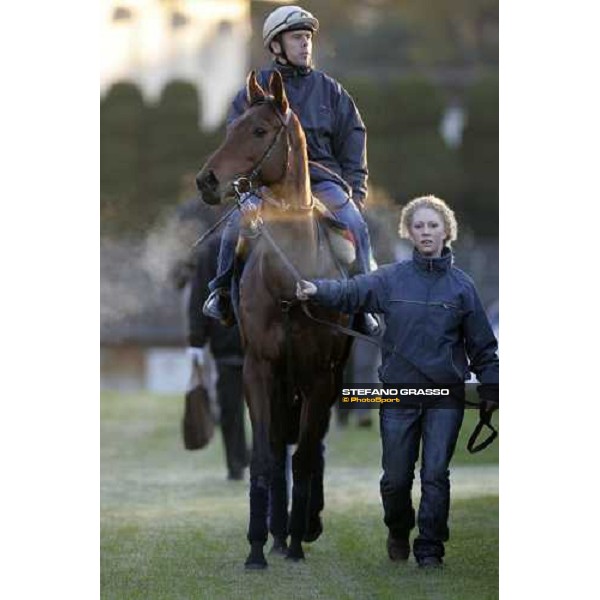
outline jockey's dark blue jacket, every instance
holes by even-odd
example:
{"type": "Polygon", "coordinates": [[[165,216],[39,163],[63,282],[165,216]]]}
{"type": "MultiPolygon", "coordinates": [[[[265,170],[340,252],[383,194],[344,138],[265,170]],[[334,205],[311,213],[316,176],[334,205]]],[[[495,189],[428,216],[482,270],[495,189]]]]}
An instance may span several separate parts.
{"type": "Polygon", "coordinates": [[[440,258],[426,258],[415,250],[412,260],[386,265],[366,275],[358,275],[348,280],[314,280],[318,291],[312,298],[321,305],[338,309],[347,313],[363,311],[381,313],[385,316],[386,328],[383,341],[382,362],[379,373],[382,382],[390,384],[459,384],[469,379],[471,369],[482,384],[498,384],[499,364],[497,353],[497,341],[493,333],[472,279],[462,271],[452,265],[454,255],[446,247],[440,258]]]}
{"type": "MultiPolygon", "coordinates": [[[[300,120],[307,139],[309,161],[325,166],[343,179],[351,188],[353,198],[363,200],[367,194],[366,128],[352,98],[338,82],[318,70],[284,66],[274,63],[273,68],[260,71],[256,78],[264,89],[268,89],[269,77],[275,68],[282,74],[285,89],[291,108],[300,120]]],[[[242,89],[235,97],[227,118],[228,125],[243,113],[247,105],[246,90],[242,89]]],[[[316,165],[310,164],[311,185],[326,181],[337,181],[316,165]]]]}

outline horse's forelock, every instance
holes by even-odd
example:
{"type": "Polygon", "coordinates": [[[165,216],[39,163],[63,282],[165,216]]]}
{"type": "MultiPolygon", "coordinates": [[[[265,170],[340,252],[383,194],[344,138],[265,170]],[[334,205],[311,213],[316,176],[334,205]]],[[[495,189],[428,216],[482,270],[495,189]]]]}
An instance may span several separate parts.
{"type": "Polygon", "coordinates": [[[251,109],[258,106],[265,105],[270,106],[278,117],[282,124],[287,125],[289,121],[291,111],[289,107],[286,113],[282,113],[280,106],[276,99],[273,95],[265,95],[264,97],[256,99],[247,105],[246,112],[251,109]]]}
{"type": "Polygon", "coordinates": [[[249,104],[248,108],[252,108],[253,107],[264,104],[271,104],[276,105],[274,96],[270,95],[266,95],[260,98],[257,98],[249,104]]]}

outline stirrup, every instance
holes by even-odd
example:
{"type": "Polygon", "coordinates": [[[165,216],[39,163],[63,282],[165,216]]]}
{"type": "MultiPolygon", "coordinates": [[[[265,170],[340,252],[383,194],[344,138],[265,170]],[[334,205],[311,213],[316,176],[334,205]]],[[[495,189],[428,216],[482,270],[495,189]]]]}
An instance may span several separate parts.
{"type": "Polygon", "coordinates": [[[230,327],[235,323],[235,318],[232,311],[230,293],[226,288],[217,288],[210,293],[202,308],[203,315],[219,320],[223,326],[230,327]]]}

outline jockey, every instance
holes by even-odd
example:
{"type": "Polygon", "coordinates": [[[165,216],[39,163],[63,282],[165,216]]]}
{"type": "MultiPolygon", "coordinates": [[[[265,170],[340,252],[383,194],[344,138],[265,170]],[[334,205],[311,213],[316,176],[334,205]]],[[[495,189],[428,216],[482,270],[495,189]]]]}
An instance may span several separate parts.
{"type": "MultiPolygon", "coordinates": [[[[372,269],[373,262],[368,229],[361,213],[364,209],[367,195],[367,182],[366,129],[352,98],[337,81],[312,67],[312,54],[313,36],[318,30],[319,22],[311,13],[298,6],[283,6],[272,11],[265,20],[263,30],[263,44],[274,57],[272,68],[259,72],[257,79],[261,86],[267,88],[270,74],[276,69],[282,75],[286,93],[292,109],[299,119],[306,135],[312,193],[341,221],[347,224],[357,244],[357,257],[353,267],[355,273],[369,273],[372,269]]],[[[202,310],[206,315],[228,322],[232,322],[230,292],[235,250],[240,227],[240,213],[236,211],[227,223],[222,236],[217,275],[209,284],[211,293],[202,310]]],[[[228,125],[243,113],[247,105],[245,89],[240,91],[234,99],[227,118],[228,125]]],[[[370,315],[363,315],[363,322],[356,325],[366,333],[375,334],[378,328],[377,321],[370,315]]],[[[250,204],[260,202],[256,196],[251,195],[245,201],[250,204]]]]}

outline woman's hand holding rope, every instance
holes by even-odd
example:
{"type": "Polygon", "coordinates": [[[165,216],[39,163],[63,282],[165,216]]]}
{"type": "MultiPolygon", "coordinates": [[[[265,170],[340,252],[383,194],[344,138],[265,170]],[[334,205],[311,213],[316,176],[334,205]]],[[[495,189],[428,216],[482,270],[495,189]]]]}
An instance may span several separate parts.
{"type": "Polygon", "coordinates": [[[313,296],[317,291],[316,285],[309,281],[302,280],[297,283],[296,288],[296,296],[299,300],[304,301],[308,300],[310,296],[313,296]]]}

